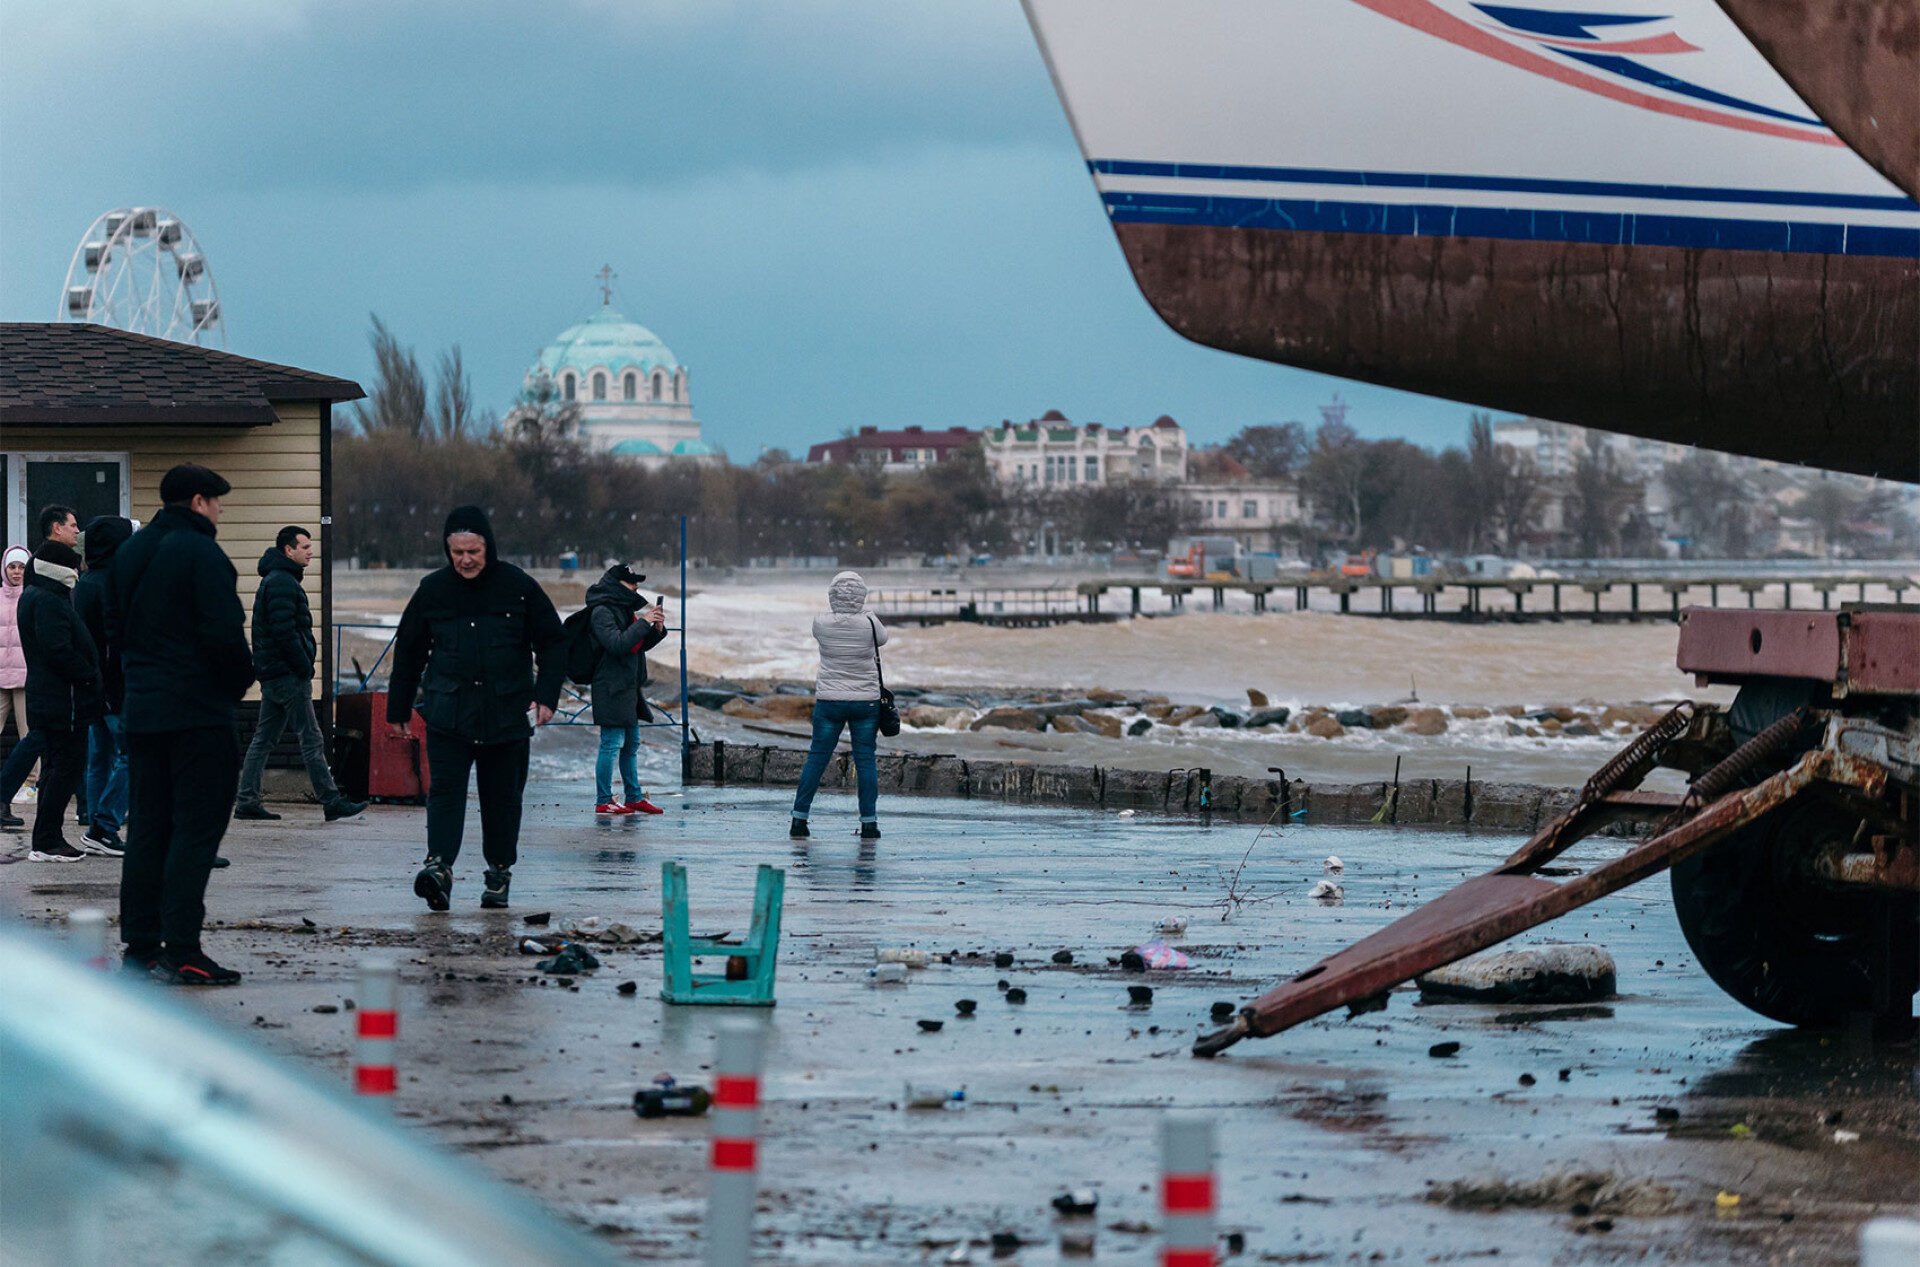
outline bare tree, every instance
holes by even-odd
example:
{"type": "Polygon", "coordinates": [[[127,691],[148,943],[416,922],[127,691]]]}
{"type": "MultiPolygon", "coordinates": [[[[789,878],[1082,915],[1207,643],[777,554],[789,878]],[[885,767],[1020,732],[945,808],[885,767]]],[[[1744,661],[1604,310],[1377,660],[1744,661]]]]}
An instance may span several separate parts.
{"type": "Polygon", "coordinates": [[[1639,484],[1621,470],[1611,450],[1601,446],[1591,446],[1577,455],[1568,492],[1568,528],[1583,556],[1591,558],[1616,553],[1623,524],[1640,491],[1639,484]]]}
{"type": "Polygon", "coordinates": [[[1222,451],[1245,466],[1254,478],[1266,480],[1284,479],[1295,475],[1308,458],[1309,446],[1305,427],[1299,421],[1245,427],[1222,446],[1222,451]]]}
{"type": "Polygon", "coordinates": [[[372,330],[369,337],[376,359],[374,388],[366,400],[354,404],[356,420],[364,432],[398,431],[419,439],[427,431],[427,387],[418,361],[411,348],[404,348],[376,314],[371,314],[372,330]]]}
{"type": "Polygon", "coordinates": [[[466,434],[474,418],[473,391],[471,379],[465,369],[461,348],[456,344],[442,353],[437,360],[434,393],[433,427],[442,440],[466,434]]]}
{"type": "Polygon", "coordinates": [[[1345,422],[1327,421],[1316,432],[1313,446],[1306,460],[1303,484],[1312,501],[1329,519],[1329,525],[1347,543],[1358,543],[1365,527],[1364,496],[1369,464],[1369,446],[1345,422]]]}

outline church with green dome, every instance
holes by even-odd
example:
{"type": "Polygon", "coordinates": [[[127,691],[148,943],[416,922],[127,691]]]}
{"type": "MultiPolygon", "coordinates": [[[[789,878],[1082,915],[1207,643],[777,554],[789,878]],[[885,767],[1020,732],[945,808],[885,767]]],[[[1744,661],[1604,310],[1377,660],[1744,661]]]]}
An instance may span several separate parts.
{"type": "Polygon", "coordinates": [[[603,306],[586,320],[564,330],[544,348],[525,376],[529,388],[542,377],[551,381],[562,399],[578,406],[581,436],[593,449],[658,467],[675,461],[722,462],[724,455],[704,442],[691,406],[688,369],[654,333],[612,308],[610,291],[603,286],[603,306]]]}

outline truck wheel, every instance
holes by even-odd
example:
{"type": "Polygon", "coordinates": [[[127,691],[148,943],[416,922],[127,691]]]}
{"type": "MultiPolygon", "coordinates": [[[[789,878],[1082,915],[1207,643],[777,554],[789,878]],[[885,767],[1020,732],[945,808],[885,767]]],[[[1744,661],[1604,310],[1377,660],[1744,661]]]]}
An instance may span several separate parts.
{"type": "Polygon", "coordinates": [[[1827,845],[1850,840],[1858,821],[1826,805],[1807,804],[1772,815],[1670,869],[1675,909],[1685,938],[1710,978],[1739,1003],[1771,1019],[1807,1027],[1833,1027],[1861,1012],[1909,1015],[1920,976],[1920,901],[1915,895],[1825,884],[1807,877],[1803,859],[1827,845]]]}

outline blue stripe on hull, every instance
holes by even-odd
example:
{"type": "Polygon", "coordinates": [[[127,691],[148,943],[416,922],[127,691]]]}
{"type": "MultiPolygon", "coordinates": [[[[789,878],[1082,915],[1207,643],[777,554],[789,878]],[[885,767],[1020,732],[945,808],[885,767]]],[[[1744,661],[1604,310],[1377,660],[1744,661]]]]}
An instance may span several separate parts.
{"type": "Polygon", "coordinates": [[[1112,222],[1223,226],[1407,236],[1454,236],[1514,240],[1920,258],[1920,229],[1660,215],[1180,195],[1105,191],[1103,195],[1112,222]]]}
{"type": "Polygon", "coordinates": [[[1621,182],[1303,168],[1219,165],[1094,159],[1088,168],[1099,174],[1276,183],[1513,192],[1601,197],[1624,197],[1694,202],[1734,202],[1758,205],[1808,206],[1920,212],[1920,203],[1901,195],[1891,196],[1642,184],[1621,182]]]}

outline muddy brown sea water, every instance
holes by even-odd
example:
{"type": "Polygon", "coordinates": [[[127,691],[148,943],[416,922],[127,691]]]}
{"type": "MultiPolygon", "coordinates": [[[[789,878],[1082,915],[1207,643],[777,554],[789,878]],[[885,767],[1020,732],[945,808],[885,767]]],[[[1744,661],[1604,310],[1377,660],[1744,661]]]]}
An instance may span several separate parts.
{"type": "MultiPolygon", "coordinates": [[[[1070,1186],[1097,1191],[1097,1261],[1153,1262],[1155,1123],[1169,1108],[1208,1115],[1217,1125],[1222,1230],[1244,1234],[1243,1262],[1852,1262],[1859,1223],[1920,1201],[1911,1047],[1796,1034],[1746,1012],[1712,988],[1691,960],[1658,880],[1621,893],[1543,930],[1542,936],[1604,944],[1618,960],[1620,997],[1591,1007],[1426,1006],[1398,991],[1383,1012],[1328,1017],[1205,1062],[1187,1053],[1214,1000],[1240,1001],[1504,857],[1513,839],[1431,832],[1306,827],[1259,836],[1257,827],[920,798],[882,802],[883,840],[859,842],[848,796],[822,794],[810,842],[786,840],[786,794],[770,790],[668,790],[664,817],[595,822],[550,760],[533,786],[511,913],[481,913],[474,821],[449,915],[427,914],[409,890],[424,828],[420,809],[387,806],[329,827],[312,807],[290,807],[284,823],[235,825],[210,893],[209,952],[248,973],[241,987],[187,996],[209,1016],[335,1083],[345,1082],[351,1013],[312,1011],[350,998],[353,962],[373,944],[398,952],[403,970],[400,1119],[537,1194],[636,1262],[697,1262],[705,1123],[634,1116],[631,1093],[661,1072],[704,1081],[722,1011],[661,1004],[658,946],[596,947],[604,967],[563,984],[511,949],[525,913],[552,911],[552,927],[591,914],[657,930],[662,861],[688,864],[696,928],[744,931],[756,864],[788,869],[778,1007],[759,1015],[769,1032],[758,1251],[763,1261],[806,1264],[942,1262],[957,1243],[1016,1233],[1019,1263],[1054,1263],[1063,1229],[1047,1201],[1070,1186]],[[1436,1186],[1469,1179],[1491,1190],[1581,1172],[1672,1196],[1667,1214],[1429,1200],[1436,1186]],[[1126,974],[1110,962],[1173,913],[1189,918],[1190,970],[1126,974]],[[889,988],[868,983],[876,947],[960,953],[889,988]],[[966,1090],[965,1108],[929,1113],[903,1107],[905,1083],[966,1090]],[[1305,896],[1327,853],[1345,859],[1345,903],[1325,906],[1305,896]],[[1129,1007],[1127,985],[1153,986],[1151,1006],[1129,1007]],[[1025,1004],[1008,1004],[998,981],[1027,990],[1025,1004]],[[1452,1059],[1427,1055],[1442,1040],[1462,1044],[1452,1059]]],[[[97,859],[72,867],[0,866],[0,903],[20,918],[51,924],[77,905],[114,906],[113,864],[97,859]]],[[[1573,861],[1590,866],[1618,843],[1592,842],[1573,861]]]]}

